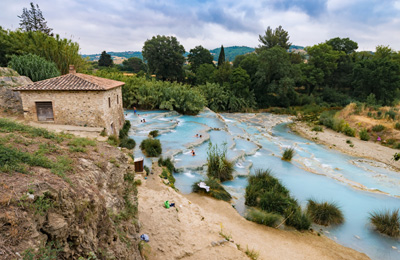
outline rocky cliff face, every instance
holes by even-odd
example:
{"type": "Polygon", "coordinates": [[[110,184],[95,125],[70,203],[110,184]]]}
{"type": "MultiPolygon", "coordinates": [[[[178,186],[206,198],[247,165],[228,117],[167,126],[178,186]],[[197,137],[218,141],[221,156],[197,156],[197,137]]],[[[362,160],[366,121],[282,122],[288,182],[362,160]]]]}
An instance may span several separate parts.
{"type": "MultiPolygon", "coordinates": [[[[54,167],[50,168],[28,165],[24,165],[27,173],[21,173],[15,170],[11,166],[5,167],[0,166],[0,259],[142,259],[138,247],[139,225],[137,219],[137,191],[134,179],[134,169],[131,163],[132,159],[118,149],[103,143],[98,143],[92,146],[88,146],[79,151],[71,149],[74,137],[62,137],[54,140],[39,136],[32,138],[31,134],[3,129],[0,121],[0,162],[3,151],[17,151],[31,154],[35,160],[43,160],[42,155],[54,162],[54,167]]],[[[81,138],[77,142],[83,142],[81,138]]]]}
{"type": "Polygon", "coordinates": [[[16,112],[22,112],[22,104],[21,99],[19,93],[11,90],[11,88],[30,84],[33,82],[29,78],[25,76],[21,76],[15,71],[9,68],[0,67],[0,107],[15,113],[16,112]]]}

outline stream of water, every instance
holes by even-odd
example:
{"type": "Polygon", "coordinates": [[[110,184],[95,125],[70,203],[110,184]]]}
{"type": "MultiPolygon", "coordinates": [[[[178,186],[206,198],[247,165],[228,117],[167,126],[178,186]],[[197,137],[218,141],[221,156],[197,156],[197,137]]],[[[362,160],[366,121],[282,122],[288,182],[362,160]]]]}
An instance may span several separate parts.
{"type": "MultiPolygon", "coordinates": [[[[245,215],[244,195],[247,182],[246,176],[253,173],[255,169],[271,169],[275,176],[281,180],[295,198],[304,206],[309,198],[336,202],[341,208],[345,217],[345,223],[335,227],[325,227],[314,225],[314,229],[321,230],[328,237],[343,245],[365,253],[372,259],[400,259],[400,241],[382,235],[376,232],[369,223],[369,213],[376,210],[400,208],[400,173],[381,163],[345,155],[298,136],[287,127],[287,123],[291,122],[291,117],[264,113],[256,114],[217,114],[209,110],[205,110],[197,116],[186,116],[167,111],[140,111],[135,116],[132,110],[126,110],[126,119],[131,121],[132,127],[130,136],[135,139],[137,146],[134,152],[135,157],[144,157],[139,148],[141,141],[145,139],[151,130],[159,130],[163,151],[163,156],[173,158],[177,171],[174,175],[176,179],[175,186],[183,193],[191,193],[191,184],[205,177],[208,142],[221,145],[225,142],[228,149],[227,157],[235,162],[235,179],[222,183],[235,199],[233,203],[240,214],[245,215]],[[294,147],[296,154],[290,163],[280,160],[283,150],[288,147],[294,147]],[[192,148],[196,152],[196,156],[191,155],[192,148]],[[141,123],[142,118],[146,118],[146,123],[141,123]],[[196,137],[196,133],[202,137],[196,137]]],[[[145,158],[145,165],[151,167],[151,158],[145,158]]]]}

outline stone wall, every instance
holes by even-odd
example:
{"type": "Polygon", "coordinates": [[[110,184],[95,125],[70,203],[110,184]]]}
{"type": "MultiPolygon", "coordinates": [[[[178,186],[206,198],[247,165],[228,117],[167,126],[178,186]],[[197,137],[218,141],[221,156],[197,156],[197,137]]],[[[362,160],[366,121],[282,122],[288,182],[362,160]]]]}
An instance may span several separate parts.
{"type": "Polygon", "coordinates": [[[15,113],[18,112],[22,113],[22,107],[21,98],[18,92],[11,91],[11,88],[30,84],[33,82],[29,78],[24,76],[20,76],[17,72],[9,68],[4,68],[0,67],[0,108],[10,111],[15,113]]]}
{"type": "Polygon", "coordinates": [[[122,127],[124,120],[123,110],[121,96],[121,86],[107,91],[21,91],[20,93],[22,100],[23,108],[25,119],[32,121],[38,121],[36,107],[36,102],[47,102],[51,101],[53,106],[54,121],[51,121],[56,124],[72,125],[94,127],[102,127],[106,129],[107,134],[112,134],[111,123],[113,122],[115,126],[115,130],[117,134],[122,127]],[[109,96],[111,103],[111,109],[109,106],[109,96]],[[117,94],[119,99],[119,104],[117,104],[117,94]]]}
{"type": "Polygon", "coordinates": [[[124,117],[124,113],[122,103],[122,88],[118,87],[104,92],[103,103],[105,106],[103,107],[104,111],[104,119],[105,121],[107,134],[113,134],[113,131],[115,131],[114,134],[118,135],[119,131],[122,127],[125,121],[124,117]],[[115,130],[111,129],[111,124],[114,124],[115,130]],[[110,98],[111,108],[109,105],[109,97],[110,98]]]}

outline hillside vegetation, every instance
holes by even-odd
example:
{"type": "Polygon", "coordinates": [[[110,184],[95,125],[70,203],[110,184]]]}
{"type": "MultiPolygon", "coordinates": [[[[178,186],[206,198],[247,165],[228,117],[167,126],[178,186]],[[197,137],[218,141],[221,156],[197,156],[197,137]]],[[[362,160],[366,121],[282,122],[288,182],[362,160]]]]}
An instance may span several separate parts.
{"type": "Polygon", "coordinates": [[[77,259],[81,256],[85,259],[141,259],[138,247],[137,202],[133,168],[129,157],[114,147],[88,139],[65,134],[55,134],[44,129],[31,127],[2,118],[0,124],[0,247],[1,259],[21,259],[17,253],[25,259],[77,259]]]}

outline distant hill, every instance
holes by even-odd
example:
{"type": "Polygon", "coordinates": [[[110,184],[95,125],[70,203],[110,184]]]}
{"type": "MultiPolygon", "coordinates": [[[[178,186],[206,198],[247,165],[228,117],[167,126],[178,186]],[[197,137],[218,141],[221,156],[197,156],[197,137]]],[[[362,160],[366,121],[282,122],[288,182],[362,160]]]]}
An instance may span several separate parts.
{"type": "MultiPolygon", "coordinates": [[[[137,57],[143,60],[142,53],[138,51],[127,51],[123,52],[106,52],[111,55],[114,60],[114,57],[118,57],[127,59],[133,57],[137,57]]],[[[85,58],[85,57],[89,57],[89,60],[92,61],[98,61],[98,58],[99,60],[101,54],[91,54],[87,55],[85,54],[80,55],[85,58]]]]}
{"type": "MultiPolygon", "coordinates": [[[[235,57],[239,55],[242,55],[256,51],[255,50],[255,48],[253,48],[245,46],[233,46],[229,47],[224,47],[224,49],[226,60],[230,61],[234,61],[235,57]]],[[[142,53],[139,51],[128,51],[124,52],[106,52],[111,55],[114,60],[119,56],[119,60],[127,59],[133,57],[137,57],[143,59],[142,53]]],[[[213,56],[215,61],[217,61],[220,53],[220,48],[217,48],[210,50],[210,52],[213,56]]],[[[90,62],[91,61],[96,61],[100,58],[100,54],[93,54],[87,55],[83,54],[82,57],[89,57],[90,62]]],[[[289,50],[289,51],[300,50],[304,49],[304,47],[295,45],[292,45],[289,50]]],[[[187,51],[183,56],[187,57],[188,53],[187,51]]]]}

